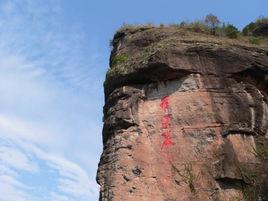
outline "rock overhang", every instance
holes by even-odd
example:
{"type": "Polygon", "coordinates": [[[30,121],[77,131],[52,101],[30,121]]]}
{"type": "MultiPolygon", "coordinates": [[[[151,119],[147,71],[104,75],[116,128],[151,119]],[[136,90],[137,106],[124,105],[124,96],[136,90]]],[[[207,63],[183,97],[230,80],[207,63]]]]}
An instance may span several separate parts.
{"type": "Polygon", "coordinates": [[[189,73],[212,74],[221,76],[224,75],[229,76],[247,71],[258,71],[263,75],[268,74],[268,48],[264,47],[258,47],[232,39],[221,38],[210,35],[191,32],[170,27],[158,28],[160,27],[140,27],[135,29],[127,29],[119,30],[112,41],[113,48],[110,60],[110,68],[107,73],[104,85],[106,94],[111,93],[115,88],[126,84],[130,84],[162,81],[172,79],[177,76],[182,76],[189,73]]]}

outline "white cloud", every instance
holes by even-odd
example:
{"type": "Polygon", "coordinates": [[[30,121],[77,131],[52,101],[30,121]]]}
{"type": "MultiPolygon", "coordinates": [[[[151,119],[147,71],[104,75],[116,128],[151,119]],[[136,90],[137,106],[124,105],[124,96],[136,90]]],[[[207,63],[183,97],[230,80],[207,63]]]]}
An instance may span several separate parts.
{"type": "Polygon", "coordinates": [[[49,134],[45,131],[37,127],[37,125],[32,125],[27,122],[26,122],[21,119],[15,117],[11,117],[1,114],[0,115],[0,127],[1,131],[5,133],[9,133],[11,135],[23,138],[24,139],[34,142],[45,142],[49,134]]]}
{"type": "Polygon", "coordinates": [[[35,154],[39,159],[46,161],[49,167],[58,171],[60,177],[58,179],[58,187],[61,192],[69,194],[76,197],[80,197],[85,198],[93,196],[91,195],[96,195],[98,191],[98,189],[93,181],[89,178],[88,174],[78,165],[62,157],[55,154],[49,154],[36,147],[32,147],[35,154]]]}
{"type": "Polygon", "coordinates": [[[34,201],[32,197],[28,194],[23,191],[24,190],[19,190],[18,188],[14,186],[9,184],[10,183],[2,183],[7,181],[1,181],[0,179],[0,188],[1,190],[0,201],[31,201],[29,200],[34,201]]]}
{"type": "Polygon", "coordinates": [[[67,197],[56,193],[52,193],[51,196],[52,200],[51,198],[51,201],[74,201],[72,200],[71,199],[67,197]]]}
{"type": "MultiPolygon", "coordinates": [[[[96,197],[98,193],[98,189],[95,184],[95,182],[90,179],[86,171],[77,164],[68,160],[61,156],[47,152],[28,142],[17,138],[14,140],[6,138],[6,140],[12,143],[12,146],[6,147],[2,146],[0,149],[0,183],[5,184],[5,189],[8,190],[3,192],[0,184],[0,200],[11,201],[5,196],[9,196],[13,194],[22,196],[22,198],[31,197],[24,189],[31,189],[31,191],[38,190],[33,186],[29,186],[21,182],[28,182],[26,181],[20,181],[20,177],[23,171],[29,171],[33,175],[37,176],[38,173],[42,174],[40,168],[36,162],[31,160],[30,158],[36,158],[36,161],[40,161],[45,164],[46,169],[54,170],[52,172],[53,174],[56,170],[58,176],[54,178],[54,182],[49,185],[55,185],[59,195],[61,193],[65,195],[61,198],[70,196],[70,200],[73,197],[82,200],[89,200],[89,198],[96,197]],[[21,174],[15,173],[12,169],[17,170],[21,174]]],[[[1,139],[4,136],[0,136],[1,139]]]]}
{"type": "Polygon", "coordinates": [[[102,94],[96,96],[95,89],[101,91],[102,81],[98,76],[96,69],[100,56],[97,50],[93,47],[88,48],[85,44],[85,34],[78,30],[61,31],[60,13],[61,15],[61,1],[51,0],[46,1],[38,0],[5,0],[0,2],[0,95],[0,201],[72,201],[76,200],[87,201],[97,200],[98,188],[95,182],[96,167],[101,145],[101,119],[102,94]],[[48,174],[52,175],[50,183],[46,183],[48,174]],[[39,194],[48,196],[40,198],[39,194]],[[99,114],[95,113],[99,106],[99,114]],[[49,186],[56,187],[51,190],[49,186]]]}
{"type": "Polygon", "coordinates": [[[16,177],[18,175],[16,171],[13,170],[9,167],[5,165],[7,164],[4,164],[0,163],[0,175],[9,175],[13,177],[16,177]]]}
{"type": "Polygon", "coordinates": [[[38,171],[38,167],[36,162],[35,162],[27,156],[27,155],[20,151],[10,147],[6,147],[2,146],[1,148],[0,146],[0,162],[5,165],[14,169],[27,171],[34,172],[38,171]]]}
{"type": "Polygon", "coordinates": [[[8,169],[4,166],[0,166],[0,193],[0,201],[30,201],[28,200],[34,201],[33,197],[26,192],[25,189],[26,191],[28,187],[18,180],[17,179],[17,174],[8,174],[12,172],[8,171],[5,171],[8,169]]]}
{"type": "Polygon", "coordinates": [[[12,186],[19,188],[26,188],[26,186],[22,183],[17,180],[13,177],[8,175],[0,175],[0,179],[1,183],[12,186]]]}

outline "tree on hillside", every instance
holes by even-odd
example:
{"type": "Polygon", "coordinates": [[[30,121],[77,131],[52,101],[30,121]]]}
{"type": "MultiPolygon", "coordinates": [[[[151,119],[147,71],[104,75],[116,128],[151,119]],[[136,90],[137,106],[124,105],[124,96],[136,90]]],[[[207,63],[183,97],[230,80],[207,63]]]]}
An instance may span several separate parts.
{"type": "Polygon", "coordinates": [[[252,22],[250,23],[244,27],[242,31],[243,35],[248,36],[248,35],[252,35],[253,30],[256,29],[257,26],[256,23],[252,22]]]}
{"type": "Polygon", "coordinates": [[[234,25],[228,24],[224,29],[226,36],[230,38],[237,38],[239,33],[240,33],[239,31],[234,25]]]}
{"type": "Polygon", "coordinates": [[[248,36],[268,36],[268,18],[266,17],[260,17],[254,22],[252,22],[245,26],[242,31],[243,35],[248,36]]]}
{"type": "Polygon", "coordinates": [[[208,27],[212,30],[212,34],[215,35],[216,29],[220,24],[220,21],[217,16],[216,16],[212,14],[208,14],[205,18],[205,22],[208,27]]]}

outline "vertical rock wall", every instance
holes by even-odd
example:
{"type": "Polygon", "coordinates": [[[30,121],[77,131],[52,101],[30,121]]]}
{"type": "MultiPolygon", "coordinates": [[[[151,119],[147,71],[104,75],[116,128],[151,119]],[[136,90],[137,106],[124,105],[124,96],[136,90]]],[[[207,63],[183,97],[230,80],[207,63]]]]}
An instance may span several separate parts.
{"type": "Polygon", "coordinates": [[[268,201],[268,165],[267,161],[268,147],[268,99],[267,95],[268,71],[268,49],[244,46],[222,41],[218,41],[211,36],[188,36],[182,37],[181,33],[170,28],[151,28],[118,32],[114,39],[114,49],[111,56],[111,69],[108,73],[105,85],[105,95],[103,139],[104,147],[99,166],[97,180],[101,187],[100,201],[204,201],[208,200],[221,201],[236,201],[240,200],[259,201],[268,201]]]}

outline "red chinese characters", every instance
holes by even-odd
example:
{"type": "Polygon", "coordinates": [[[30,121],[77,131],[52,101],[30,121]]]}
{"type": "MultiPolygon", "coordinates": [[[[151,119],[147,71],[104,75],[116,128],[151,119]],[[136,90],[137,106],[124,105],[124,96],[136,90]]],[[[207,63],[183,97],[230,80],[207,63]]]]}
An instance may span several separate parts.
{"type": "Polygon", "coordinates": [[[165,96],[161,101],[160,106],[164,114],[163,115],[161,119],[162,131],[162,137],[164,138],[163,141],[161,149],[164,147],[166,147],[174,144],[175,143],[171,140],[170,133],[170,124],[171,120],[169,112],[169,96],[165,96]]]}
{"type": "Polygon", "coordinates": [[[160,105],[160,106],[164,113],[168,112],[169,104],[169,96],[164,96],[166,97],[162,98],[160,105]]]}
{"type": "Polygon", "coordinates": [[[163,116],[161,122],[162,120],[161,124],[162,122],[162,129],[167,129],[170,125],[170,117],[168,114],[163,116]]]}

